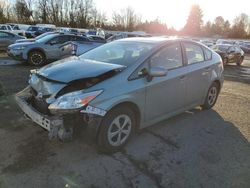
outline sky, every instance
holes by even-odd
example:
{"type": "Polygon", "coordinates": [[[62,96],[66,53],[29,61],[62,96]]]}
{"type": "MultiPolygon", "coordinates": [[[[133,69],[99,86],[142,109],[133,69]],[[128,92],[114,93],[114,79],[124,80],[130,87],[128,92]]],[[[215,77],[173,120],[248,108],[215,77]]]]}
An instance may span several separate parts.
{"type": "Polygon", "coordinates": [[[181,29],[185,24],[192,4],[199,4],[203,12],[203,21],[205,22],[209,20],[212,21],[218,16],[223,16],[225,20],[233,21],[233,19],[241,13],[247,13],[250,17],[250,0],[93,0],[98,10],[101,11],[106,12],[107,18],[111,20],[113,11],[118,11],[129,6],[133,8],[137,14],[141,15],[142,21],[149,20],[154,20],[157,18],[170,27],[172,26],[177,29],[181,29]]]}

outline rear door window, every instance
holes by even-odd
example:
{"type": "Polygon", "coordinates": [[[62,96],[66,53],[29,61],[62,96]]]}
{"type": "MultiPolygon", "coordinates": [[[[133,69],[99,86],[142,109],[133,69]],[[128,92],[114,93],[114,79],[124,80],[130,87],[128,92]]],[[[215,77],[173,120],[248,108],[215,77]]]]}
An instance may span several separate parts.
{"type": "Polygon", "coordinates": [[[181,47],[179,43],[173,43],[175,44],[171,44],[165,47],[155,54],[150,58],[150,66],[153,67],[161,67],[166,69],[167,70],[177,68],[182,66],[183,65],[182,60],[182,56],[181,47]]]}
{"type": "Polygon", "coordinates": [[[0,32],[0,38],[5,38],[9,37],[8,33],[0,32]]]}
{"type": "Polygon", "coordinates": [[[202,48],[198,45],[194,44],[195,43],[184,42],[184,51],[185,51],[188,63],[189,64],[191,64],[199,62],[203,62],[205,60],[202,48]]]}
{"type": "Polygon", "coordinates": [[[62,44],[68,41],[69,41],[69,36],[65,35],[61,35],[63,36],[58,36],[51,40],[50,42],[54,42],[56,44],[62,44]]]}

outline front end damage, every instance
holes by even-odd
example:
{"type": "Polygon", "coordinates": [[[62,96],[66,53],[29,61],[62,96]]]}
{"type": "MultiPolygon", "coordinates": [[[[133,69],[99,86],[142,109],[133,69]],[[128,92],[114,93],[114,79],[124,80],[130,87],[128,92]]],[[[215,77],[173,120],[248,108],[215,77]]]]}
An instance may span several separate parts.
{"type": "Polygon", "coordinates": [[[65,62],[60,61],[46,66],[38,70],[32,70],[29,81],[29,86],[16,95],[16,101],[26,116],[33,121],[49,132],[49,138],[52,139],[58,138],[64,141],[71,139],[73,136],[73,130],[77,127],[87,125],[87,131],[90,131],[91,137],[95,137],[102,118],[106,113],[106,111],[95,106],[91,106],[91,101],[103,93],[104,89],[93,90],[89,89],[101,82],[110,78],[120,73],[124,68],[124,66],[110,64],[99,62],[85,61],[75,58],[74,60],[70,59],[65,62]]]}
{"type": "Polygon", "coordinates": [[[71,140],[73,137],[73,129],[79,125],[81,126],[86,125],[87,127],[88,134],[91,138],[95,138],[100,124],[103,116],[107,113],[105,111],[88,105],[81,110],[75,113],[67,114],[46,114],[39,112],[42,111],[34,106],[34,97],[32,94],[32,88],[29,86],[22,91],[16,94],[16,99],[17,103],[23,112],[26,117],[42,127],[49,132],[48,136],[50,140],[55,139],[59,139],[63,141],[71,140]]]}

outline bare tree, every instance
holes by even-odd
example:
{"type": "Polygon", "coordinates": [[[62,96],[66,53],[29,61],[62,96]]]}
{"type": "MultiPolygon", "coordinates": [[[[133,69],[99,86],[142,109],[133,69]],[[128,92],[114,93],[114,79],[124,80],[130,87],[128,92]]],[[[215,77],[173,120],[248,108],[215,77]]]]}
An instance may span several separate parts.
{"type": "Polygon", "coordinates": [[[249,28],[249,16],[246,14],[243,13],[241,14],[235,18],[231,29],[230,36],[230,37],[237,38],[243,38],[247,37],[247,31],[249,28]]]}
{"type": "Polygon", "coordinates": [[[37,14],[42,23],[46,23],[48,22],[48,18],[49,8],[48,9],[49,5],[49,0],[38,0],[37,14]]]}
{"type": "Polygon", "coordinates": [[[187,21],[186,25],[184,27],[182,32],[185,34],[190,35],[196,35],[196,36],[201,34],[201,30],[203,23],[203,19],[202,21],[203,14],[201,9],[199,5],[195,4],[197,5],[192,5],[187,21]]]}
{"type": "Polygon", "coordinates": [[[25,0],[17,0],[15,4],[15,10],[18,22],[25,23],[30,23],[30,19],[32,15],[32,11],[28,8],[28,5],[25,0]]]}
{"type": "Polygon", "coordinates": [[[141,22],[141,20],[140,18],[131,7],[127,7],[126,9],[122,9],[119,13],[117,12],[113,12],[113,16],[112,17],[113,23],[117,29],[125,29],[129,31],[132,31],[135,27],[135,26],[141,22]]]}

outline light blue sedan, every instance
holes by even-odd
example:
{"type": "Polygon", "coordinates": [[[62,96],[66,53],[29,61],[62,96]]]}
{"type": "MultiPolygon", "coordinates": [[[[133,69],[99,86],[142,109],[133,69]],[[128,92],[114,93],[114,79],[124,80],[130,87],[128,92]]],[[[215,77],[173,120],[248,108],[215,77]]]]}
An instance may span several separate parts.
{"type": "Polygon", "coordinates": [[[204,109],[209,109],[214,106],[223,84],[223,64],[220,56],[202,44],[190,40],[178,39],[152,38],[131,38],[119,40],[106,44],[89,51],[78,57],[73,57],[56,62],[37,70],[33,70],[29,82],[29,86],[16,96],[17,102],[26,115],[42,127],[48,130],[50,138],[58,138],[64,140],[72,137],[73,131],[76,124],[87,124],[87,131],[95,138],[100,149],[107,152],[113,152],[122,148],[136,130],[144,128],[170,117],[200,105],[204,109]]]}

